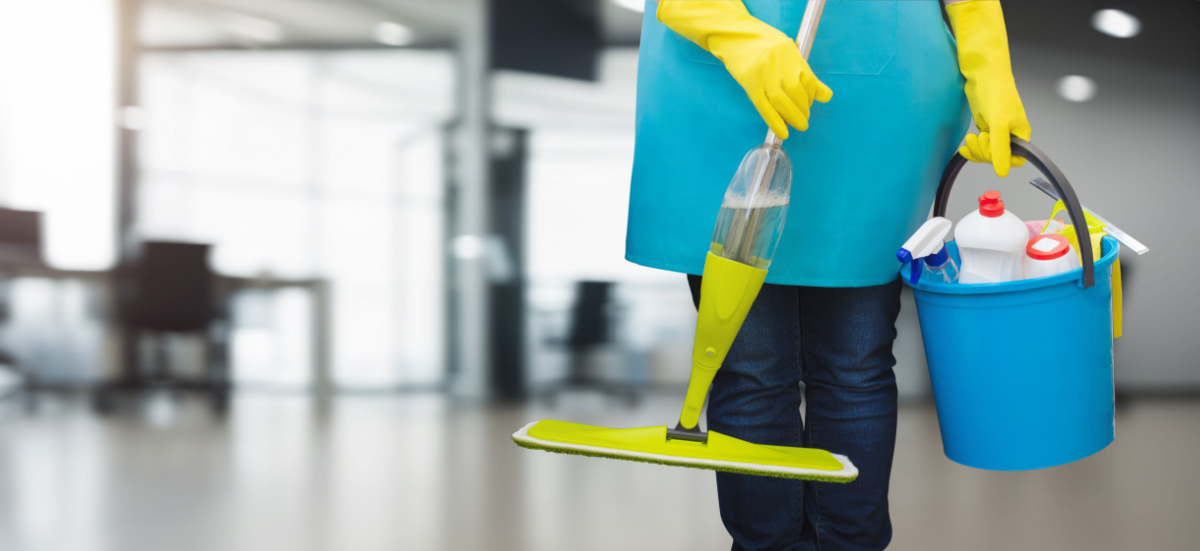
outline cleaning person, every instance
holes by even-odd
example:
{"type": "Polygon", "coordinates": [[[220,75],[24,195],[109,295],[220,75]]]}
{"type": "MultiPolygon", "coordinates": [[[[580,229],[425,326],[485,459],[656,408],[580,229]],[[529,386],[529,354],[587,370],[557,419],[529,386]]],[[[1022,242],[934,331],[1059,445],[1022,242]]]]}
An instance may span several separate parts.
{"type": "Polygon", "coordinates": [[[627,259],[645,266],[685,273],[695,299],[706,289],[701,281],[713,227],[725,191],[743,154],[762,141],[763,122],[782,139],[794,171],[787,222],[765,281],[710,388],[706,429],[755,444],[816,448],[852,458],[859,472],[854,482],[835,484],[717,472],[720,513],[737,549],[869,550],[885,548],[892,537],[887,498],[896,429],[896,391],[892,352],[900,289],[893,254],[926,219],[941,171],[966,134],[972,115],[980,134],[967,136],[960,153],[972,161],[991,163],[1000,177],[1023,160],[1011,157],[1009,134],[1028,139],[1031,131],[1011,72],[1003,15],[997,0],[966,0],[945,6],[955,36],[946,27],[937,0],[829,1],[807,63],[793,43],[807,2],[799,0],[652,1],[647,2],[640,46],[636,143],[627,235],[627,259]]]}
{"type": "MultiPolygon", "coordinates": [[[[849,458],[820,449],[759,444],[733,438],[716,431],[702,431],[699,421],[712,380],[718,372],[764,282],[784,228],[791,195],[792,172],[790,159],[782,147],[783,140],[769,130],[763,142],[745,155],[724,195],[706,260],[693,349],[692,370],[682,409],[674,429],[665,425],[631,428],[617,428],[545,419],[527,424],[512,435],[513,442],[527,449],[754,475],[845,483],[853,481],[859,473],[849,458]]],[[[808,1],[795,44],[801,56],[807,59],[827,0],[808,1]]]]}

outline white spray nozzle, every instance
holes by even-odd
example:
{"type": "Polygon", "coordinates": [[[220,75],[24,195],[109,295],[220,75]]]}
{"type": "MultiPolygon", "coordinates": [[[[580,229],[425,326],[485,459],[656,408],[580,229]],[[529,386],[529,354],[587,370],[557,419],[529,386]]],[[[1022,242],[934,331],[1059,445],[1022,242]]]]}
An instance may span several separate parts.
{"type": "Polygon", "coordinates": [[[934,217],[923,224],[904,244],[897,254],[897,258],[903,263],[911,262],[916,259],[923,258],[935,254],[942,250],[952,225],[950,221],[943,217],[934,217]]]}

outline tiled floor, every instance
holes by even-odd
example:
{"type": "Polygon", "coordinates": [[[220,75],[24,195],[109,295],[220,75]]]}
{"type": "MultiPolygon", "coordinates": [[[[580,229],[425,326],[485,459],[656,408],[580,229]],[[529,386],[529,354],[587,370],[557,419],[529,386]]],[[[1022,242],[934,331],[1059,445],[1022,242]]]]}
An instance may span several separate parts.
{"type": "MultiPolygon", "coordinates": [[[[709,472],[526,451],[513,445],[508,435],[527,421],[549,416],[617,426],[664,424],[676,414],[677,396],[651,397],[636,409],[625,409],[596,397],[575,396],[553,411],[536,406],[505,408],[453,407],[437,396],[341,398],[328,419],[316,414],[306,399],[293,396],[256,395],[240,398],[228,423],[214,422],[197,403],[178,408],[165,401],[152,401],[141,414],[99,420],[78,404],[50,404],[34,417],[7,406],[0,410],[0,549],[21,551],[562,550],[718,550],[730,547],[716,509],[713,475],[709,472]]],[[[896,550],[1063,550],[1194,549],[1200,546],[1200,401],[1136,401],[1120,412],[1118,442],[1095,456],[1068,466],[1028,473],[985,472],[955,465],[943,457],[932,407],[903,407],[891,496],[896,550]]]]}

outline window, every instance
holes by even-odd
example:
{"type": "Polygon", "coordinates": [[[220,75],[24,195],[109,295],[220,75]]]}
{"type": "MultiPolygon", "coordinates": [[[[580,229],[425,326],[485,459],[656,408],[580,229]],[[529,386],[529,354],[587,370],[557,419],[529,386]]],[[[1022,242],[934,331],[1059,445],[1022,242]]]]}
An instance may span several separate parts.
{"type": "MultiPolygon", "coordinates": [[[[202,52],[150,54],[143,60],[143,103],[148,117],[143,139],[139,231],[142,236],[214,243],[214,264],[219,273],[280,278],[327,278],[332,284],[332,353],[334,378],[343,387],[388,388],[437,384],[443,377],[443,127],[453,110],[453,58],[445,52],[390,51],[348,51],[340,52],[202,52]]],[[[307,349],[308,328],[291,318],[307,310],[302,296],[282,292],[272,299],[245,296],[235,311],[246,313],[234,334],[233,359],[235,376],[241,383],[293,384],[307,382],[308,359],[293,352],[307,349]]]]}

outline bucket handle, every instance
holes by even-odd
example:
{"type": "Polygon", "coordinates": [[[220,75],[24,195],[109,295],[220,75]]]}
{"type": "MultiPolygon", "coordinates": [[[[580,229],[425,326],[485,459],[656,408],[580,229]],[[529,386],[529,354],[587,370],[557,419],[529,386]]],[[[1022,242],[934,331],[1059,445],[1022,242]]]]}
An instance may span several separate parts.
{"type": "MultiPolygon", "coordinates": [[[[1016,136],[1011,136],[1011,150],[1013,155],[1022,157],[1039,169],[1056,189],[1065,206],[1077,232],[1082,228],[1088,232],[1081,204],[1065,176],[1043,151],[1031,143],[1016,136]]],[[[934,216],[944,217],[947,209],[950,192],[957,176],[967,161],[962,155],[956,152],[949,162],[942,175],[936,195],[934,206],[934,216]]],[[[1083,272],[1081,286],[1086,289],[1094,286],[1095,281],[1093,252],[1091,246],[1081,246],[1078,251],[1081,255],[1083,272]]],[[[1090,231],[1088,239],[1079,239],[1078,243],[1090,243],[1090,231]]]]}

